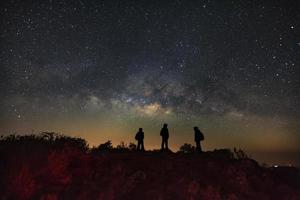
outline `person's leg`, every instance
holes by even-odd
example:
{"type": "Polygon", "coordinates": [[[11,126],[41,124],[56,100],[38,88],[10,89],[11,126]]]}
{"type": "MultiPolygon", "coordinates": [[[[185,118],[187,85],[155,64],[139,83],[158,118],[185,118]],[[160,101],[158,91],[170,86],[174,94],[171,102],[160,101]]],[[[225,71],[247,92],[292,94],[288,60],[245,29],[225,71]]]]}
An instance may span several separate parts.
{"type": "Polygon", "coordinates": [[[138,141],[137,150],[141,150],[140,149],[141,144],[140,141],[138,141]]]}
{"type": "Polygon", "coordinates": [[[200,141],[199,144],[199,152],[202,152],[202,149],[200,141]]]}
{"type": "Polygon", "coordinates": [[[141,141],[141,150],[144,151],[144,141],[141,141]]]}
{"type": "Polygon", "coordinates": [[[165,139],[163,138],[162,137],[161,144],[161,150],[164,150],[165,143],[165,139]]]}
{"type": "Polygon", "coordinates": [[[168,150],[168,139],[165,140],[166,149],[168,150]]]}
{"type": "Polygon", "coordinates": [[[196,148],[197,152],[200,152],[200,141],[196,141],[196,148]]]}

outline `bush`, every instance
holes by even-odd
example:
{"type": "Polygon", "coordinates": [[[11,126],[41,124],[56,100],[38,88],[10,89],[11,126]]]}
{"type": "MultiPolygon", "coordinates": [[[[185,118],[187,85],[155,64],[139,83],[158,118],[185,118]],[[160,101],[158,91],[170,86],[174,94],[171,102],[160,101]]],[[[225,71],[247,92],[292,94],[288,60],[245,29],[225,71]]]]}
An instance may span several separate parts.
{"type": "Polygon", "coordinates": [[[128,147],[130,151],[135,151],[137,149],[137,145],[133,143],[129,143],[128,147]]]}
{"type": "Polygon", "coordinates": [[[58,133],[52,132],[42,132],[42,133],[35,135],[34,134],[28,135],[15,135],[15,134],[4,137],[2,136],[0,139],[0,146],[4,149],[14,147],[17,145],[17,147],[22,149],[29,150],[34,150],[34,148],[38,148],[40,150],[47,150],[55,148],[60,148],[66,146],[72,147],[80,150],[81,151],[86,152],[89,148],[87,143],[84,139],[80,138],[71,137],[62,135],[58,133]]]}
{"type": "Polygon", "coordinates": [[[179,152],[186,153],[191,153],[195,152],[195,147],[190,144],[184,143],[186,144],[183,144],[180,148],[179,152]]]}
{"type": "Polygon", "coordinates": [[[104,143],[99,145],[98,147],[94,148],[91,150],[93,154],[94,153],[99,153],[97,152],[102,153],[107,152],[111,152],[113,148],[112,143],[109,139],[108,141],[104,143]]]}
{"type": "Polygon", "coordinates": [[[249,157],[243,150],[234,148],[234,157],[239,160],[244,159],[250,158],[249,157]]]}

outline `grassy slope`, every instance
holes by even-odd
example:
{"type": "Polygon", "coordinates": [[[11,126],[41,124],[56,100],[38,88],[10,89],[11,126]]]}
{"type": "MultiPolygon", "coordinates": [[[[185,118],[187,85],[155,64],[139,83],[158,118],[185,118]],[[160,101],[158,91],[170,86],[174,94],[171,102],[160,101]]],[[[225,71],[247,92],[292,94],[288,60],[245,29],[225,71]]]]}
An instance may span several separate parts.
{"type": "Polygon", "coordinates": [[[1,162],[0,166],[1,184],[0,199],[124,199],[253,199],[300,199],[299,186],[299,169],[293,168],[267,168],[259,166],[253,159],[235,159],[217,152],[213,152],[201,154],[192,154],[148,152],[131,152],[89,153],[77,146],[64,144],[56,146],[34,143],[28,144],[13,142],[8,145],[0,144],[0,154],[1,162]]]}

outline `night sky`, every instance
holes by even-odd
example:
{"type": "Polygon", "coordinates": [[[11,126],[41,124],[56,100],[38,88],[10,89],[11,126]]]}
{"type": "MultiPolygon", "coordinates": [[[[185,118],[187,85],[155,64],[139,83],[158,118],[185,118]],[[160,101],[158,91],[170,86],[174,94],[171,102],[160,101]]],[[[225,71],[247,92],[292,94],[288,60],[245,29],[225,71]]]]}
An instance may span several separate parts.
{"type": "Polygon", "coordinates": [[[298,157],[300,153],[300,86],[299,72],[300,44],[300,6],[298,0],[284,1],[267,0],[261,1],[214,1],[210,0],[194,1],[189,0],[157,1],[123,1],[76,0],[72,1],[44,0],[27,1],[15,0],[3,0],[0,4],[1,27],[0,64],[0,131],[2,135],[17,133],[38,133],[42,131],[53,131],[73,136],[85,138],[91,146],[110,140],[116,145],[122,141],[127,143],[134,142],[134,136],[140,126],[144,128],[146,149],[160,148],[160,139],[159,132],[164,122],[169,124],[171,150],[175,151],[184,143],[193,143],[193,127],[198,125],[206,137],[202,147],[206,150],[212,150],[216,148],[241,148],[257,160],[271,164],[300,164],[298,157]]]}

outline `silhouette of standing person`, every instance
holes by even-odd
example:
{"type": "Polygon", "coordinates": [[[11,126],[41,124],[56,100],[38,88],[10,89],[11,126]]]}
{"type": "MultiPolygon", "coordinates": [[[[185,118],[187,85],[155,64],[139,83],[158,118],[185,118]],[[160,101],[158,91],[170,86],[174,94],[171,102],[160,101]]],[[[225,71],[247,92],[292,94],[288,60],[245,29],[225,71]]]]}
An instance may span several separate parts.
{"type": "Polygon", "coordinates": [[[139,131],[136,133],[135,138],[138,142],[137,149],[139,151],[144,151],[144,133],[142,128],[139,128],[139,131]]]}
{"type": "Polygon", "coordinates": [[[165,123],[163,126],[163,127],[160,132],[160,135],[162,138],[161,150],[164,150],[164,145],[165,147],[165,149],[168,150],[168,144],[169,132],[167,126],[169,126],[165,123]]]}
{"type": "Polygon", "coordinates": [[[200,142],[203,140],[204,140],[204,136],[202,132],[200,131],[198,127],[194,127],[195,137],[194,137],[196,144],[196,149],[198,152],[202,152],[202,150],[200,142]]]}

